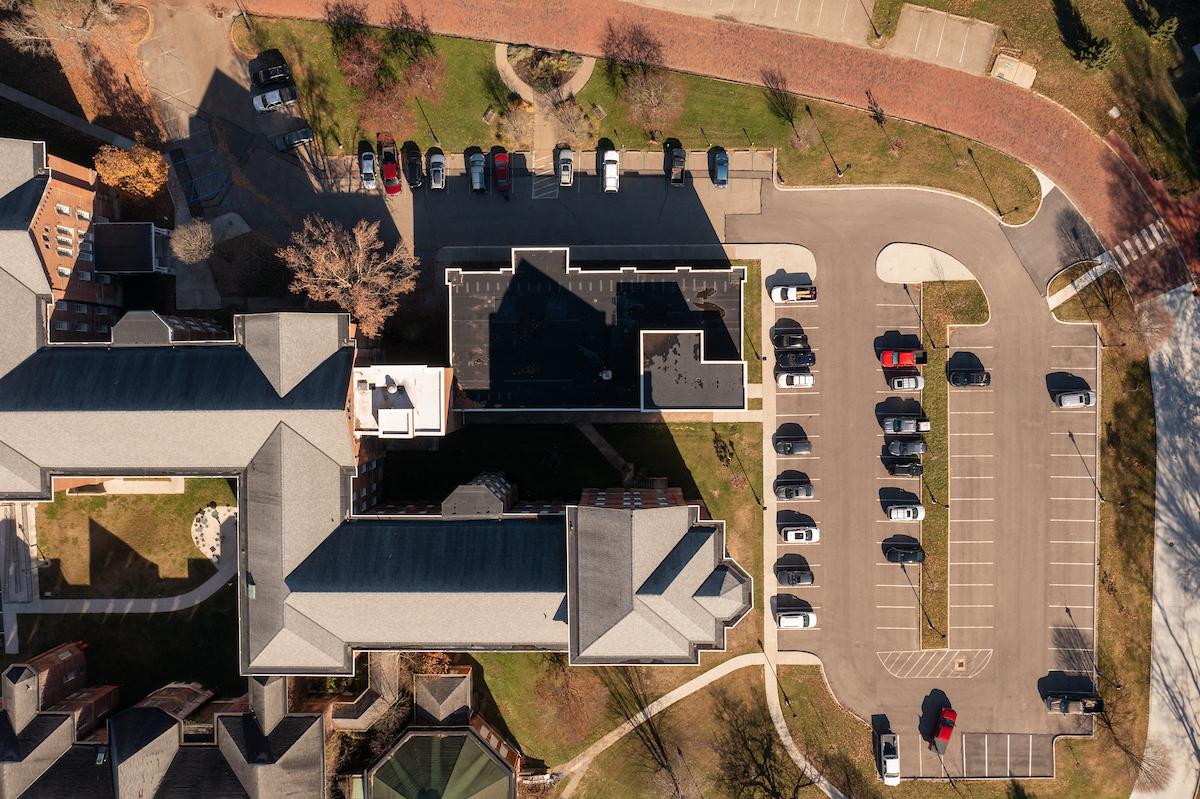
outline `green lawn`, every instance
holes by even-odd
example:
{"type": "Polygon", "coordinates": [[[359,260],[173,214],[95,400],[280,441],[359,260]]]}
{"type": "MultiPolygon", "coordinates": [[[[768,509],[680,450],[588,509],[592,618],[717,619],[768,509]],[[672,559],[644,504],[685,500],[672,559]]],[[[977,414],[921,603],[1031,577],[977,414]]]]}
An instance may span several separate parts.
{"type": "Polygon", "coordinates": [[[62,491],[56,492],[52,502],[37,505],[38,546],[43,557],[53,565],[39,574],[42,593],[59,597],[155,597],[183,593],[215,573],[215,566],[197,550],[190,535],[195,513],[210,502],[225,506],[237,505],[231,481],[221,478],[188,478],[182,494],[71,496],[62,491]]]}
{"type": "Polygon", "coordinates": [[[989,312],[986,298],[976,281],[945,281],[922,284],[923,347],[928,351],[928,363],[923,370],[926,382],[923,394],[923,409],[932,422],[932,429],[926,436],[928,451],[923,459],[925,469],[922,482],[922,502],[926,508],[926,517],[922,524],[922,539],[927,558],[921,569],[922,604],[932,623],[922,626],[922,648],[945,648],[948,613],[948,512],[946,503],[949,496],[947,426],[948,422],[946,373],[948,324],[982,324],[988,322],[989,312]]]}
{"type": "MultiPolygon", "coordinates": [[[[889,119],[882,130],[867,113],[811,99],[801,102],[794,135],[788,124],[770,113],[763,91],[755,87],[688,75],[678,76],[686,95],[680,120],[663,134],[678,138],[688,149],[705,149],[716,144],[729,149],[778,147],[780,176],[787,185],[907,184],[937,187],[971,196],[995,211],[998,206],[1006,221],[1017,223],[1031,219],[1040,201],[1040,188],[1034,173],[1021,163],[984,146],[934,129],[889,119]],[[830,153],[845,173],[838,179],[830,153]],[[822,134],[829,150],[822,144],[822,134]]],[[[645,136],[605,77],[602,63],[577,99],[590,112],[594,103],[608,114],[600,125],[600,136],[610,138],[618,147],[637,148],[647,146],[645,136]]]]}
{"type": "Polygon", "coordinates": [[[149,693],[173,681],[197,681],[221,696],[236,697],[246,691],[246,680],[238,674],[236,594],[232,586],[226,586],[198,606],[178,612],[155,614],[52,614],[19,616],[20,651],[18,655],[0,656],[3,666],[37,655],[63,642],[82,640],[89,644],[87,656],[90,683],[108,683],[120,685],[123,706],[132,705],[149,693]]]}
{"type": "MultiPolygon", "coordinates": [[[[378,130],[364,130],[358,113],[362,94],[347,84],[340,71],[328,27],[322,22],[254,17],[253,32],[240,23],[234,27],[235,43],[248,56],[268,48],[279,48],[296,74],[303,112],[330,155],[354,152],[360,139],[374,140],[378,130]]],[[[390,121],[390,132],[398,142],[413,140],[422,150],[437,145],[448,151],[461,151],[471,145],[486,147],[494,136],[481,118],[493,100],[491,76],[495,74],[492,45],[471,40],[433,36],[434,45],[445,66],[437,101],[420,101],[401,85],[395,88],[396,98],[403,103],[390,121]]],[[[403,64],[390,63],[396,72],[403,73],[403,64]]]]}
{"type": "MultiPolygon", "coordinates": [[[[910,0],[916,4],[985,20],[1001,27],[996,45],[1015,52],[1039,70],[1033,89],[1070,109],[1102,136],[1114,127],[1159,177],[1165,177],[1172,188],[1185,193],[1197,188],[1198,166],[1194,144],[1189,144],[1186,99],[1195,89],[1200,68],[1189,51],[1200,35],[1200,7],[1193,3],[1166,3],[1150,0],[910,0]],[[1055,10],[1061,10],[1068,20],[1072,6],[1095,35],[1109,38],[1115,46],[1116,58],[1106,70],[1088,71],[1076,61],[1065,42],[1055,10]],[[1130,9],[1152,6],[1180,16],[1180,29],[1174,41],[1155,44],[1130,9]],[[1115,105],[1122,115],[1116,122],[1106,113],[1115,105]]],[[[874,22],[888,36],[892,30],[905,0],[876,0],[874,22]]]]}
{"type": "Polygon", "coordinates": [[[747,383],[762,383],[761,305],[763,288],[760,262],[755,261],[735,262],[746,267],[743,295],[743,357],[747,364],[747,383]]]}

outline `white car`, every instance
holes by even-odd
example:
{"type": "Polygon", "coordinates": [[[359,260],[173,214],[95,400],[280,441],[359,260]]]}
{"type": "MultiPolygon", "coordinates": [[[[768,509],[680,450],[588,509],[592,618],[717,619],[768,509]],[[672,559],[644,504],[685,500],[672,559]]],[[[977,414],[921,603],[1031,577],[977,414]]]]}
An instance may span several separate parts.
{"type": "Polygon", "coordinates": [[[785,544],[801,544],[818,543],[820,540],[820,532],[818,526],[787,526],[782,528],[780,532],[782,539],[785,544]]]}
{"type": "Polygon", "coordinates": [[[431,190],[440,191],[446,189],[446,160],[444,154],[440,153],[435,153],[430,156],[428,169],[429,179],[429,186],[431,190]]]}
{"type": "Polygon", "coordinates": [[[920,521],[924,519],[925,515],[925,510],[922,504],[908,504],[906,505],[894,505],[889,507],[888,512],[889,519],[893,521],[920,521]]]}
{"type": "Polygon", "coordinates": [[[882,778],[886,786],[893,787],[900,784],[900,765],[898,749],[898,736],[893,733],[887,733],[879,736],[879,759],[882,778]]]}
{"type": "Polygon", "coordinates": [[[1066,409],[1093,407],[1096,403],[1096,397],[1095,393],[1089,390],[1081,390],[1060,393],[1055,397],[1055,401],[1058,407],[1066,409]]]}
{"type": "Polygon", "coordinates": [[[616,193],[619,189],[619,153],[615,150],[610,149],[605,152],[603,158],[602,181],[602,185],[604,193],[616,193]]]}
{"type": "Polygon", "coordinates": [[[816,300],[816,287],[812,285],[805,285],[801,286],[774,286],[769,293],[773,302],[779,304],[786,304],[802,302],[811,302],[816,300]]]}
{"type": "Polygon", "coordinates": [[[364,151],[360,156],[360,170],[363,188],[369,190],[376,190],[376,163],[375,154],[370,151],[364,151]]]}
{"type": "Polygon", "coordinates": [[[808,611],[781,611],[776,614],[777,625],[781,629],[807,629],[814,628],[818,622],[815,613],[808,611]]]}
{"type": "Polygon", "coordinates": [[[781,372],[777,378],[777,385],[781,388],[812,388],[815,384],[815,378],[811,373],[803,372],[781,372]]]}
{"type": "Polygon", "coordinates": [[[918,391],[924,389],[924,378],[920,375],[902,375],[891,378],[891,389],[898,391],[918,391]]]}

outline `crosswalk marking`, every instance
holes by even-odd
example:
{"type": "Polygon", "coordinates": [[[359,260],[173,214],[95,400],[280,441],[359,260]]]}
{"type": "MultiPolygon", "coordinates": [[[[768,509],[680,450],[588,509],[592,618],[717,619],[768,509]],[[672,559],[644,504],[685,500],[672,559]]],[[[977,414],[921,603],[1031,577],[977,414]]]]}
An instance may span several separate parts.
{"type": "Polygon", "coordinates": [[[554,168],[554,153],[532,154],[532,199],[557,199],[559,192],[559,187],[554,168]]]}

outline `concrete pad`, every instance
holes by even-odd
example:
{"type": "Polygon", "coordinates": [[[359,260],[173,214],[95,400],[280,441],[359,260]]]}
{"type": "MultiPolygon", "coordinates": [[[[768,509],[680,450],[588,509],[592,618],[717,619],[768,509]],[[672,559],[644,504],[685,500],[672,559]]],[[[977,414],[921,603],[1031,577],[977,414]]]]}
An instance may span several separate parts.
{"type": "Polygon", "coordinates": [[[873,33],[869,15],[873,12],[874,0],[632,0],[637,4],[664,9],[677,13],[731,20],[856,44],[864,44],[873,33]]]}
{"type": "Polygon", "coordinates": [[[876,272],[878,277],[885,282],[897,284],[906,283],[921,283],[929,281],[960,280],[975,280],[974,276],[966,266],[948,254],[924,245],[905,243],[893,243],[885,247],[879,254],[876,261],[876,272]]]}
{"type": "Polygon", "coordinates": [[[809,282],[814,282],[817,274],[816,260],[812,252],[804,246],[793,244],[728,244],[724,247],[730,259],[760,260],[762,275],[767,276],[782,272],[808,275],[809,282]]]}
{"type": "Polygon", "coordinates": [[[213,233],[214,243],[220,243],[251,231],[250,227],[241,215],[235,212],[227,212],[216,217],[210,221],[210,227],[213,233]]]}
{"type": "Polygon", "coordinates": [[[998,29],[996,25],[923,7],[905,4],[902,9],[895,33],[887,45],[888,50],[897,54],[980,75],[986,74],[991,61],[991,55],[998,29]]]}

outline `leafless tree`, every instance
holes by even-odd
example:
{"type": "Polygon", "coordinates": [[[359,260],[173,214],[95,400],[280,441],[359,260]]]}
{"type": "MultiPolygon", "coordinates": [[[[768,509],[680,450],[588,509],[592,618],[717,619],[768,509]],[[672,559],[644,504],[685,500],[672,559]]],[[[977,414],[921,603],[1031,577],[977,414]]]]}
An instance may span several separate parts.
{"type": "Polygon", "coordinates": [[[1174,317],[1158,302],[1152,301],[1137,307],[1137,327],[1147,349],[1152,351],[1171,337],[1174,327],[1174,317]]]}
{"type": "Polygon", "coordinates": [[[787,76],[777,68],[770,67],[762,69],[760,76],[769,111],[774,116],[788,124],[792,131],[796,132],[796,120],[800,106],[800,101],[798,96],[790,91],[787,76]]]}
{"type": "Polygon", "coordinates": [[[633,109],[638,119],[646,130],[667,130],[678,120],[683,108],[683,95],[684,89],[680,81],[664,70],[654,70],[646,72],[634,72],[625,84],[622,94],[633,109]]]}
{"type": "Polygon", "coordinates": [[[53,55],[53,42],[60,40],[86,41],[94,29],[110,20],[113,14],[112,0],[44,0],[40,3],[33,0],[0,0],[0,37],[21,53],[33,56],[53,55]]]}
{"type": "Polygon", "coordinates": [[[573,144],[579,144],[594,138],[596,131],[594,123],[584,111],[574,96],[561,97],[561,93],[557,93],[551,105],[552,116],[567,140],[573,144]]]}
{"type": "Polygon", "coordinates": [[[670,734],[660,717],[647,714],[645,709],[651,702],[643,671],[635,666],[605,669],[600,676],[609,694],[610,705],[620,717],[636,724],[632,732],[656,773],[656,781],[664,783],[657,792],[675,797],[682,797],[683,791],[680,776],[680,761],[676,758],[677,746],[669,742],[670,734]]]}
{"type": "Polygon", "coordinates": [[[351,230],[315,214],[304,219],[303,229],[292,234],[292,244],[278,250],[279,258],[293,271],[292,293],[308,295],[313,301],[334,303],[346,311],[356,320],[363,335],[369,338],[378,337],[385,321],[398,309],[398,297],[414,291],[419,261],[402,242],[387,253],[378,237],[379,221],[360,220],[351,230]]]}
{"type": "Polygon", "coordinates": [[[212,255],[214,247],[214,239],[211,228],[207,223],[196,218],[176,228],[172,233],[170,239],[171,250],[177,259],[188,264],[195,264],[205,261],[212,255]]]}
{"type": "Polygon", "coordinates": [[[366,5],[352,0],[326,0],[324,8],[324,17],[330,32],[335,51],[339,52],[346,45],[367,35],[367,24],[366,5]]]}

